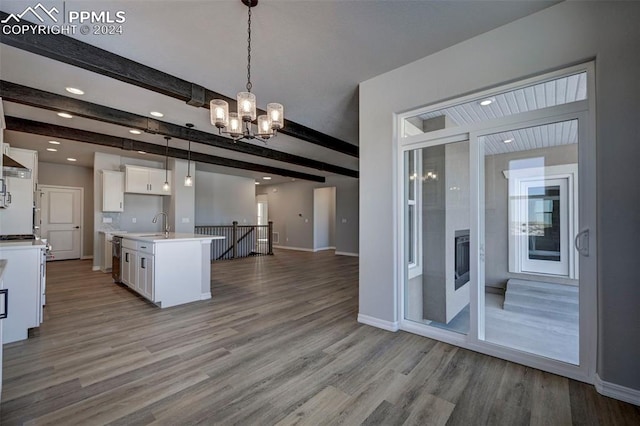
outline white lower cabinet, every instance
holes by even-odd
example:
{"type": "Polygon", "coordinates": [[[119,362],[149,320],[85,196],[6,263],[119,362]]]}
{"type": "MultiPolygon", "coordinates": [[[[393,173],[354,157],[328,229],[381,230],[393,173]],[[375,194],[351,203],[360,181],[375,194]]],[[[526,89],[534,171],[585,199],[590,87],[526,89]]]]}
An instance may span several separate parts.
{"type": "Polygon", "coordinates": [[[210,285],[210,252],[212,239],[220,239],[224,237],[189,234],[181,234],[171,233],[168,238],[161,236],[128,234],[123,236],[121,260],[122,268],[121,280],[133,290],[160,307],[164,308],[211,298],[210,285]]]}
{"type": "Polygon", "coordinates": [[[137,292],[149,300],[154,301],[154,256],[148,253],[138,252],[136,273],[137,275],[136,288],[137,292]]]}
{"type": "Polygon", "coordinates": [[[153,251],[154,247],[153,243],[142,243],[127,239],[123,239],[123,245],[121,258],[122,268],[122,274],[121,279],[124,284],[144,297],[154,302],[154,269],[155,265],[153,251]]]}

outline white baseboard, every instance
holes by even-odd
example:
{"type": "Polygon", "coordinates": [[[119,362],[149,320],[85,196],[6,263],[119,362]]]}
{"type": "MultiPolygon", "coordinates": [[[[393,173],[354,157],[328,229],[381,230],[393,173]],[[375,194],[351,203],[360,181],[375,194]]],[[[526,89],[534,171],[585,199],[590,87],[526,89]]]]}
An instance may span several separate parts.
{"type": "Polygon", "coordinates": [[[272,247],[280,249],[292,250],[301,251],[312,252],[315,250],[307,248],[294,247],[286,246],[275,245],[272,247]]]}
{"type": "Polygon", "coordinates": [[[396,322],[392,322],[380,319],[359,313],[357,320],[360,323],[364,324],[383,329],[389,331],[395,332],[399,330],[398,323],[396,322]]]}
{"type": "Polygon", "coordinates": [[[640,390],[633,389],[612,383],[606,382],[601,379],[596,373],[594,385],[598,393],[615,399],[633,404],[640,407],[640,390]]]}
{"type": "Polygon", "coordinates": [[[340,251],[336,251],[335,254],[336,255],[350,256],[355,257],[359,257],[359,253],[345,252],[340,251]]]}
{"type": "Polygon", "coordinates": [[[93,255],[88,255],[84,256],[81,256],[80,260],[89,260],[93,259],[93,255]]]}
{"type": "Polygon", "coordinates": [[[92,271],[100,271],[100,266],[92,266],[92,271]]]}
{"type": "Polygon", "coordinates": [[[202,293],[200,299],[201,300],[207,300],[212,298],[211,292],[206,292],[208,293],[202,293]]]}
{"type": "Polygon", "coordinates": [[[327,247],[317,248],[312,251],[316,252],[328,250],[335,250],[335,247],[331,246],[329,247],[327,247]]]}

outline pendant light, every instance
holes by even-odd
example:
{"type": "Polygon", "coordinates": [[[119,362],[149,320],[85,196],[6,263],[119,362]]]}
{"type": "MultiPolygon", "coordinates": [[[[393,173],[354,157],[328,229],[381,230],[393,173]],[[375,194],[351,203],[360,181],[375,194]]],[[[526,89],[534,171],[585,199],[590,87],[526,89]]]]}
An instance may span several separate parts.
{"type": "Polygon", "coordinates": [[[257,6],[259,0],[241,0],[242,3],[248,7],[248,15],[247,76],[246,91],[237,93],[237,112],[229,112],[229,105],[227,101],[220,99],[214,99],[210,103],[211,124],[218,128],[220,134],[224,133],[228,135],[235,141],[242,139],[256,139],[266,142],[269,138],[277,136],[277,131],[284,127],[284,108],[282,104],[276,103],[267,103],[267,115],[256,116],[256,97],[251,91],[252,87],[251,78],[251,25],[252,7],[257,6]],[[252,123],[257,120],[257,132],[252,131],[252,123]]]}
{"type": "Polygon", "coordinates": [[[184,186],[187,187],[192,187],[193,185],[193,180],[191,175],[190,174],[190,154],[191,134],[190,129],[194,128],[194,124],[190,123],[187,123],[186,126],[189,130],[187,131],[188,143],[188,169],[186,177],[185,175],[184,186]]]}
{"type": "Polygon", "coordinates": [[[166,141],[165,158],[165,181],[163,185],[163,191],[167,192],[170,190],[170,186],[168,180],[168,158],[169,140],[172,138],[168,136],[165,136],[166,141]]]}

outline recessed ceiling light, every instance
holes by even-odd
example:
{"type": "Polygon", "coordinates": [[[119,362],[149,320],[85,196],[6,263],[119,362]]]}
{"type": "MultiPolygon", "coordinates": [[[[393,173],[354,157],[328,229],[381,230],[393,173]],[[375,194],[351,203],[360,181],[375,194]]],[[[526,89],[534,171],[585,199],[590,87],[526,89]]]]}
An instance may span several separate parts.
{"type": "Polygon", "coordinates": [[[73,158],[67,158],[67,160],[73,162],[77,161],[77,159],[73,158]]]}
{"type": "Polygon", "coordinates": [[[502,141],[504,142],[502,143],[509,143],[513,142],[513,139],[507,139],[502,141]]]}
{"type": "Polygon", "coordinates": [[[156,111],[151,111],[150,114],[151,115],[155,117],[158,117],[159,118],[164,116],[164,114],[160,112],[156,111]]]}
{"type": "Polygon", "coordinates": [[[271,180],[272,178],[268,176],[264,176],[263,179],[264,180],[271,180]]]}
{"type": "Polygon", "coordinates": [[[84,91],[80,89],[72,87],[66,87],[66,91],[73,94],[79,95],[83,95],[84,93],[84,91]]]}
{"type": "Polygon", "coordinates": [[[490,98],[480,101],[479,104],[482,106],[487,106],[493,103],[494,101],[494,99],[490,98]]]}
{"type": "Polygon", "coordinates": [[[255,182],[255,185],[260,185],[260,182],[255,182]]]}
{"type": "Polygon", "coordinates": [[[55,152],[58,150],[55,148],[48,148],[46,150],[51,152],[55,152]]]}
{"type": "Polygon", "coordinates": [[[146,152],[144,151],[136,151],[140,154],[146,154],[146,152]]]}
{"type": "Polygon", "coordinates": [[[142,133],[140,130],[132,129],[128,131],[132,134],[139,135],[142,133]]]}
{"type": "Polygon", "coordinates": [[[48,141],[49,144],[60,145],[60,142],[53,140],[48,141]]]}
{"type": "Polygon", "coordinates": [[[70,114],[64,112],[60,112],[58,113],[57,114],[57,115],[63,118],[67,118],[69,119],[74,117],[70,114]]]}

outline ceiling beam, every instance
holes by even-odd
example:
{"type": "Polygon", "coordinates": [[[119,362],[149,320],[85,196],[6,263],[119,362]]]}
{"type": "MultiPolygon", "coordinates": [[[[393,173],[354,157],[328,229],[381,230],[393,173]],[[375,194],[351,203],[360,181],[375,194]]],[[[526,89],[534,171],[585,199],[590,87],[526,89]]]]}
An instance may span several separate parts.
{"type": "Polygon", "coordinates": [[[3,99],[8,101],[54,111],[64,111],[74,115],[99,121],[137,129],[154,134],[160,134],[220,148],[260,157],[356,178],[358,177],[358,171],[353,170],[323,162],[239,141],[235,142],[229,138],[206,132],[192,129],[166,122],[93,103],[0,80],[0,92],[3,99]]]}
{"type": "MultiPolygon", "coordinates": [[[[14,34],[2,31],[0,38],[0,42],[5,44],[106,76],[180,100],[192,105],[208,108],[210,100],[218,98],[226,99],[232,109],[236,108],[236,100],[143,64],[61,34],[14,34]]],[[[352,156],[358,157],[358,146],[349,143],[292,121],[286,120],[285,127],[278,132],[352,156]]],[[[0,11],[1,20],[7,19],[8,14],[0,11]]],[[[261,109],[258,114],[266,114],[261,109]]]]}
{"type": "MultiPolygon", "coordinates": [[[[130,151],[143,151],[147,153],[165,156],[166,146],[87,131],[14,117],[6,116],[6,130],[71,140],[130,151]]],[[[215,156],[191,151],[191,161],[199,162],[234,168],[259,172],[318,182],[325,182],[325,177],[294,171],[215,156]]],[[[170,147],[168,151],[169,157],[187,160],[189,151],[170,147]]]]}

